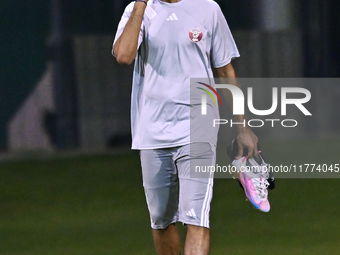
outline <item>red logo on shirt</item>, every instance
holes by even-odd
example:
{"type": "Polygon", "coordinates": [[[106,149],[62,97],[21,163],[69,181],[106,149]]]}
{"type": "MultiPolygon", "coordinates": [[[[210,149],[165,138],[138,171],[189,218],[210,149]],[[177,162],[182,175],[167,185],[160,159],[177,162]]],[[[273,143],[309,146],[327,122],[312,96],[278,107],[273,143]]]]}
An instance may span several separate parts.
{"type": "Polygon", "coordinates": [[[194,28],[189,31],[189,38],[192,42],[197,43],[201,41],[203,37],[203,32],[201,32],[199,28],[194,28]]]}

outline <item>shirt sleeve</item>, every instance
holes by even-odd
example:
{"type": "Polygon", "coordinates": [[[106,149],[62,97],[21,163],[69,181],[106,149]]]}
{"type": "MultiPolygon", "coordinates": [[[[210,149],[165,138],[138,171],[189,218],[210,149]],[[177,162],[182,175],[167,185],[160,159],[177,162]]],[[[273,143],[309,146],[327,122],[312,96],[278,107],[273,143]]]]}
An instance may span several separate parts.
{"type": "MultiPolygon", "coordinates": [[[[131,2],[125,9],[120,21],[118,27],[113,44],[114,47],[114,45],[123,32],[126,25],[130,17],[134,7],[135,2],[131,2]]],[[[143,34],[144,26],[144,22],[142,22],[141,28],[139,34],[138,43],[138,49],[143,40],[143,34]]]]}
{"type": "Polygon", "coordinates": [[[231,62],[235,58],[240,57],[237,47],[226,20],[219,6],[217,6],[214,17],[214,25],[212,37],[212,63],[215,68],[223,67],[231,62]]]}

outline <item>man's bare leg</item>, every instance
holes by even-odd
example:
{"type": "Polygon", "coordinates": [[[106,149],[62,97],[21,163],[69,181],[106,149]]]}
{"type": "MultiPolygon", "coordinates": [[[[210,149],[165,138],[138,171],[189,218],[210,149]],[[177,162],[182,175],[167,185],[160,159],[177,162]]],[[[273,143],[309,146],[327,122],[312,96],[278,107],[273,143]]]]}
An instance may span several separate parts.
{"type": "Polygon", "coordinates": [[[175,224],[171,224],[165,229],[159,230],[153,229],[153,234],[154,242],[156,250],[159,255],[180,255],[181,250],[181,246],[179,234],[177,228],[175,224]]]}
{"type": "Polygon", "coordinates": [[[208,228],[200,227],[199,226],[187,225],[188,228],[187,231],[185,246],[184,254],[187,255],[207,255],[209,254],[210,244],[210,232],[208,228]]]}

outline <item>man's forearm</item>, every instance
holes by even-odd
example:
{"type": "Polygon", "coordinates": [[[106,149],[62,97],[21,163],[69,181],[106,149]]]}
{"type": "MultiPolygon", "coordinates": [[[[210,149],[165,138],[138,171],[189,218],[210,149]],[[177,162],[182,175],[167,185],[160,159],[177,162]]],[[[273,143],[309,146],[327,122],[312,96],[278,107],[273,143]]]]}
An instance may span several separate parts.
{"type": "MultiPolygon", "coordinates": [[[[240,86],[237,79],[235,71],[231,64],[227,65],[227,66],[220,68],[217,69],[217,75],[221,80],[224,83],[230,84],[236,86],[240,89],[240,86]]],[[[226,99],[231,109],[233,106],[233,99],[232,95],[230,91],[224,88],[223,93],[223,94],[226,99]]],[[[236,122],[243,123],[246,119],[245,115],[234,115],[234,118],[236,122]]],[[[239,132],[240,132],[244,131],[245,127],[245,125],[237,125],[237,128],[239,132]]]]}
{"type": "MultiPolygon", "coordinates": [[[[257,156],[257,145],[258,139],[255,135],[250,129],[247,125],[245,119],[245,115],[235,115],[235,121],[242,123],[246,123],[244,124],[237,125],[238,133],[238,138],[237,136],[239,151],[236,157],[238,160],[243,154],[243,149],[246,148],[248,149],[248,157],[252,157],[253,155],[257,156]]],[[[217,69],[217,74],[220,79],[222,79],[222,82],[225,83],[234,85],[240,88],[233,66],[229,63],[228,65],[217,69]]],[[[233,105],[233,100],[231,92],[225,89],[224,88],[223,93],[227,100],[231,108],[233,105]]]]}
{"type": "Polygon", "coordinates": [[[123,32],[114,45],[113,52],[119,64],[131,64],[135,58],[137,53],[138,41],[139,35],[144,14],[146,7],[145,3],[141,2],[135,2],[134,8],[128,21],[125,27],[123,32]]]}

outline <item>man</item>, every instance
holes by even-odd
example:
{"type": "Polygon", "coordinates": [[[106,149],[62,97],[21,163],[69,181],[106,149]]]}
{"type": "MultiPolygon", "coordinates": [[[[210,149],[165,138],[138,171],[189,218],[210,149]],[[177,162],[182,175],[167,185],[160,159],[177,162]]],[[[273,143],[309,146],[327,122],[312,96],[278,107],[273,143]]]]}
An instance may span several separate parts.
{"type": "MultiPolygon", "coordinates": [[[[113,46],[113,54],[120,64],[130,64],[135,60],[132,95],[132,148],[140,151],[144,187],[153,231],[154,242],[158,254],[180,254],[181,248],[179,237],[175,224],[178,220],[187,226],[187,233],[184,250],[185,255],[201,255],[209,253],[209,213],[213,182],[213,178],[190,178],[190,162],[200,161],[207,165],[215,163],[215,153],[216,139],[195,141],[195,147],[190,139],[190,78],[213,78],[212,66],[216,68],[218,77],[236,79],[235,72],[230,62],[239,55],[238,51],[225,19],[217,3],[211,0],[138,0],[127,6],[120,22],[113,46]]],[[[236,158],[241,158],[244,148],[249,149],[248,157],[257,154],[257,138],[248,127],[240,125],[238,129],[238,138],[239,154],[236,158]]],[[[244,116],[237,116],[237,121],[243,122],[244,116]]]]}

